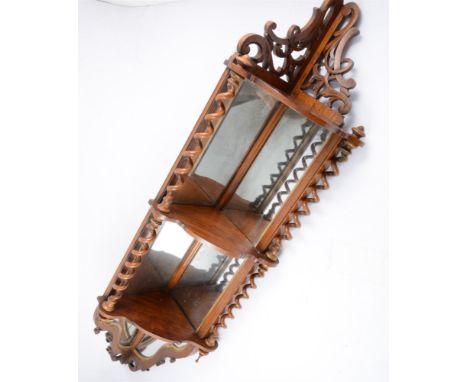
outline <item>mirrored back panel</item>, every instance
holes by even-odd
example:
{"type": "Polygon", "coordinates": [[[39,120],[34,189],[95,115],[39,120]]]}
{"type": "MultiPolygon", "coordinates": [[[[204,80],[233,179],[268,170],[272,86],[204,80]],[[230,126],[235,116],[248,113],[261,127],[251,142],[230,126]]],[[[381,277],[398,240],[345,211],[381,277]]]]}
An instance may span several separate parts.
{"type": "Polygon", "coordinates": [[[227,205],[223,208],[223,212],[249,239],[253,244],[257,244],[260,237],[283,204],[306,170],[313,161],[328,137],[328,131],[322,128],[291,109],[287,109],[239,185],[227,205]]]}
{"type": "Polygon", "coordinates": [[[286,106],[281,116],[281,104],[259,87],[248,80],[242,80],[239,89],[207,146],[183,184],[181,189],[176,193],[175,204],[183,204],[209,206],[221,209],[223,214],[247,237],[252,244],[256,245],[268,226],[325,143],[329,135],[329,131],[286,106]],[[259,150],[252,163],[244,163],[241,173],[246,171],[244,175],[237,176],[235,182],[230,182],[256,141],[255,150],[259,150]],[[260,141],[264,145],[259,147],[260,141]]]}
{"type": "Polygon", "coordinates": [[[175,299],[195,328],[199,326],[208,312],[213,306],[224,290],[233,276],[239,268],[244,260],[243,258],[232,258],[224,255],[218,252],[212,247],[203,243],[190,264],[185,270],[183,275],[174,288],[170,292],[171,296],[175,299]]]}
{"type": "Polygon", "coordinates": [[[165,221],[162,225],[155,240],[146,256],[141,257],[141,264],[137,269],[133,278],[133,281],[124,292],[125,295],[139,294],[153,292],[159,290],[163,290],[167,285],[172,275],[185,255],[194,240],[179,224],[169,221],[165,221]]]}
{"type": "Polygon", "coordinates": [[[177,304],[194,328],[198,327],[222,294],[244,261],[243,255],[237,258],[224,255],[210,245],[200,243],[191,236],[177,223],[165,221],[162,225],[157,237],[150,249],[149,253],[141,258],[141,264],[136,271],[131,284],[124,291],[125,296],[149,294],[155,292],[160,292],[169,295],[177,304]]]}
{"type": "Polygon", "coordinates": [[[183,188],[178,194],[175,200],[176,203],[191,204],[214,205],[239,166],[267,120],[276,103],[274,99],[249,81],[243,79],[237,94],[215,132],[208,145],[184,183],[183,188]]]}

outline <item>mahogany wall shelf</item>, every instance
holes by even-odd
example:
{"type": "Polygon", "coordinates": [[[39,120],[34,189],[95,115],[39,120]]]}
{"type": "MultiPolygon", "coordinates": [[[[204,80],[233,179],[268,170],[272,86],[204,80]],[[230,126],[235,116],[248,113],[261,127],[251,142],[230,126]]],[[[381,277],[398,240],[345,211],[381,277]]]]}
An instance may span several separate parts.
{"type": "Polygon", "coordinates": [[[319,202],[319,191],[329,188],[329,177],[338,175],[338,163],[346,161],[354,148],[363,145],[364,130],[361,126],[348,129],[345,125],[345,116],[351,108],[350,91],[356,84],[347,74],[353,68],[353,61],[343,55],[350,39],[359,33],[356,25],[360,10],[355,3],[343,4],[343,0],[325,0],[304,27],[290,26],[286,38],[275,35],[276,23],[266,23],[264,35],[248,34],[239,41],[236,52],[225,62],[226,68],[200,117],[156,197],[150,201],[150,208],[99,303],[94,316],[96,334],[106,330],[107,349],[112,359],[127,364],[131,370],[142,370],[197,353],[202,357],[217,348],[220,328],[226,327],[225,320],[233,317],[232,310],[240,307],[240,299],[248,297],[247,289],[255,286],[255,278],[262,277],[269,267],[277,265],[282,241],[292,239],[291,230],[300,226],[300,216],[310,214],[310,204],[319,202]],[[251,47],[256,45],[256,53],[252,54],[251,47]]]}

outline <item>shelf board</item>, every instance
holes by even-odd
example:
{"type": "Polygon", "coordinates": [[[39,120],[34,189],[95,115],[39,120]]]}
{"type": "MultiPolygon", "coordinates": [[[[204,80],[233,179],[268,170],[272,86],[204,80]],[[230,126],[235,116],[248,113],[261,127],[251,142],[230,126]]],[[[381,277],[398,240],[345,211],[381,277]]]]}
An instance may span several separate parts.
{"type": "Polygon", "coordinates": [[[161,291],[142,294],[124,296],[120,299],[113,312],[106,312],[106,315],[117,318],[122,317],[127,319],[143,330],[149,333],[171,342],[188,341],[203,345],[201,340],[179,306],[169,294],[161,291]]]}
{"type": "Polygon", "coordinates": [[[186,231],[197,239],[213,246],[220,252],[232,257],[239,257],[244,254],[248,254],[256,257],[260,256],[259,252],[246,236],[218,209],[212,207],[178,204],[171,204],[171,212],[163,214],[168,220],[176,222],[182,226],[186,231]]]}

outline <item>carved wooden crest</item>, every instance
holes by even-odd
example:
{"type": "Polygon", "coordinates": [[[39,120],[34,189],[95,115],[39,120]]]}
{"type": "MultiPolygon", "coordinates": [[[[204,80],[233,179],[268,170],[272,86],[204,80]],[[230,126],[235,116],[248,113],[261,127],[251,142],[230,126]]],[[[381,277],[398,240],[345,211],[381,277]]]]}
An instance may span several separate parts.
{"type": "MultiPolygon", "coordinates": [[[[238,44],[236,61],[246,68],[251,69],[257,67],[285,83],[283,90],[290,91],[294,88],[304,90],[312,97],[325,103],[329,108],[335,108],[339,113],[344,114],[348,113],[351,107],[350,95],[349,90],[355,87],[355,80],[344,77],[353,67],[353,60],[344,56],[347,45],[352,38],[359,34],[359,29],[355,26],[359,17],[359,9],[355,3],[349,3],[343,6],[343,0],[326,0],[320,8],[314,8],[313,15],[307,24],[301,28],[296,25],[289,27],[286,37],[280,37],[275,33],[276,23],[270,21],[265,24],[264,35],[248,34],[241,39],[238,44]],[[256,46],[256,53],[252,54],[252,46],[256,46]]],[[[264,75],[265,80],[271,77],[264,75]]]]}

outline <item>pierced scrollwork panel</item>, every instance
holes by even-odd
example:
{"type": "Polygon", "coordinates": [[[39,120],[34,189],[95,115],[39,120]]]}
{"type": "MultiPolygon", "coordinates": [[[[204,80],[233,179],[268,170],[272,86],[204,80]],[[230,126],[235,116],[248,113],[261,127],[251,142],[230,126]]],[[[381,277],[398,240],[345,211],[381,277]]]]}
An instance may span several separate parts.
{"type": "Polygon", "coordinates": [[[354,65],[353,60],[344,56],[346,48],[350,40],[359,34],[359,29],[355,26],[359,17],[359,10],[356,4],[350,3],[342,7],[339,13],[339,24],[326,46],[323,52],[306,81],[302,84],[301,89],[314,98],[323,102],[329,107],[337,111],[342,114],[347,114],[351,108],[350,90],[356,86],[355,80],[344,76],[351,71],[354,65]]]}
{"type": "Polygon", "coordinates": [[[321,8],[314,8],[312,17],[303,28],[293,25],[289,28],[285,37],[281,37],[276,34],[275,30],[278,25],[274,22],[270,21],[265,24],[263,36],[256,34],[247,34],[240,40],[237,47],[237,51],[239,55],[237,59],[242,65],[251,66],[257,65],[269,72],[289,83],[293,82],[298,72],[306,62],[312,48],[319,38],[333,13],[334,9],[341,6],[343,2],[342,0],[327,0],[322,3],[321,8]],[[250,48],[256,46],[256,53],[250,48]]]}
{"type": "Polygon", "coordinates": [[[112,319],[101,316],[97,310],[94,318],[96,325],[95,333],[97,334],[102,331],[106,332],[105,339],[109,344],[106,350],[109,354],[112,360],[128,365],[129,369],[133,371],[141,370],[146,371],[154,365],[159,366],[165,363],[167,359],[172,363],[178,358],[183,358],[195,353],[198,351],[198,347],[190,343],[183,342],[179,343],[169,342],[164,341],[155,336],[151,336],[145,333],[136,327],[127,320],[122,318],[112,319]]]}

